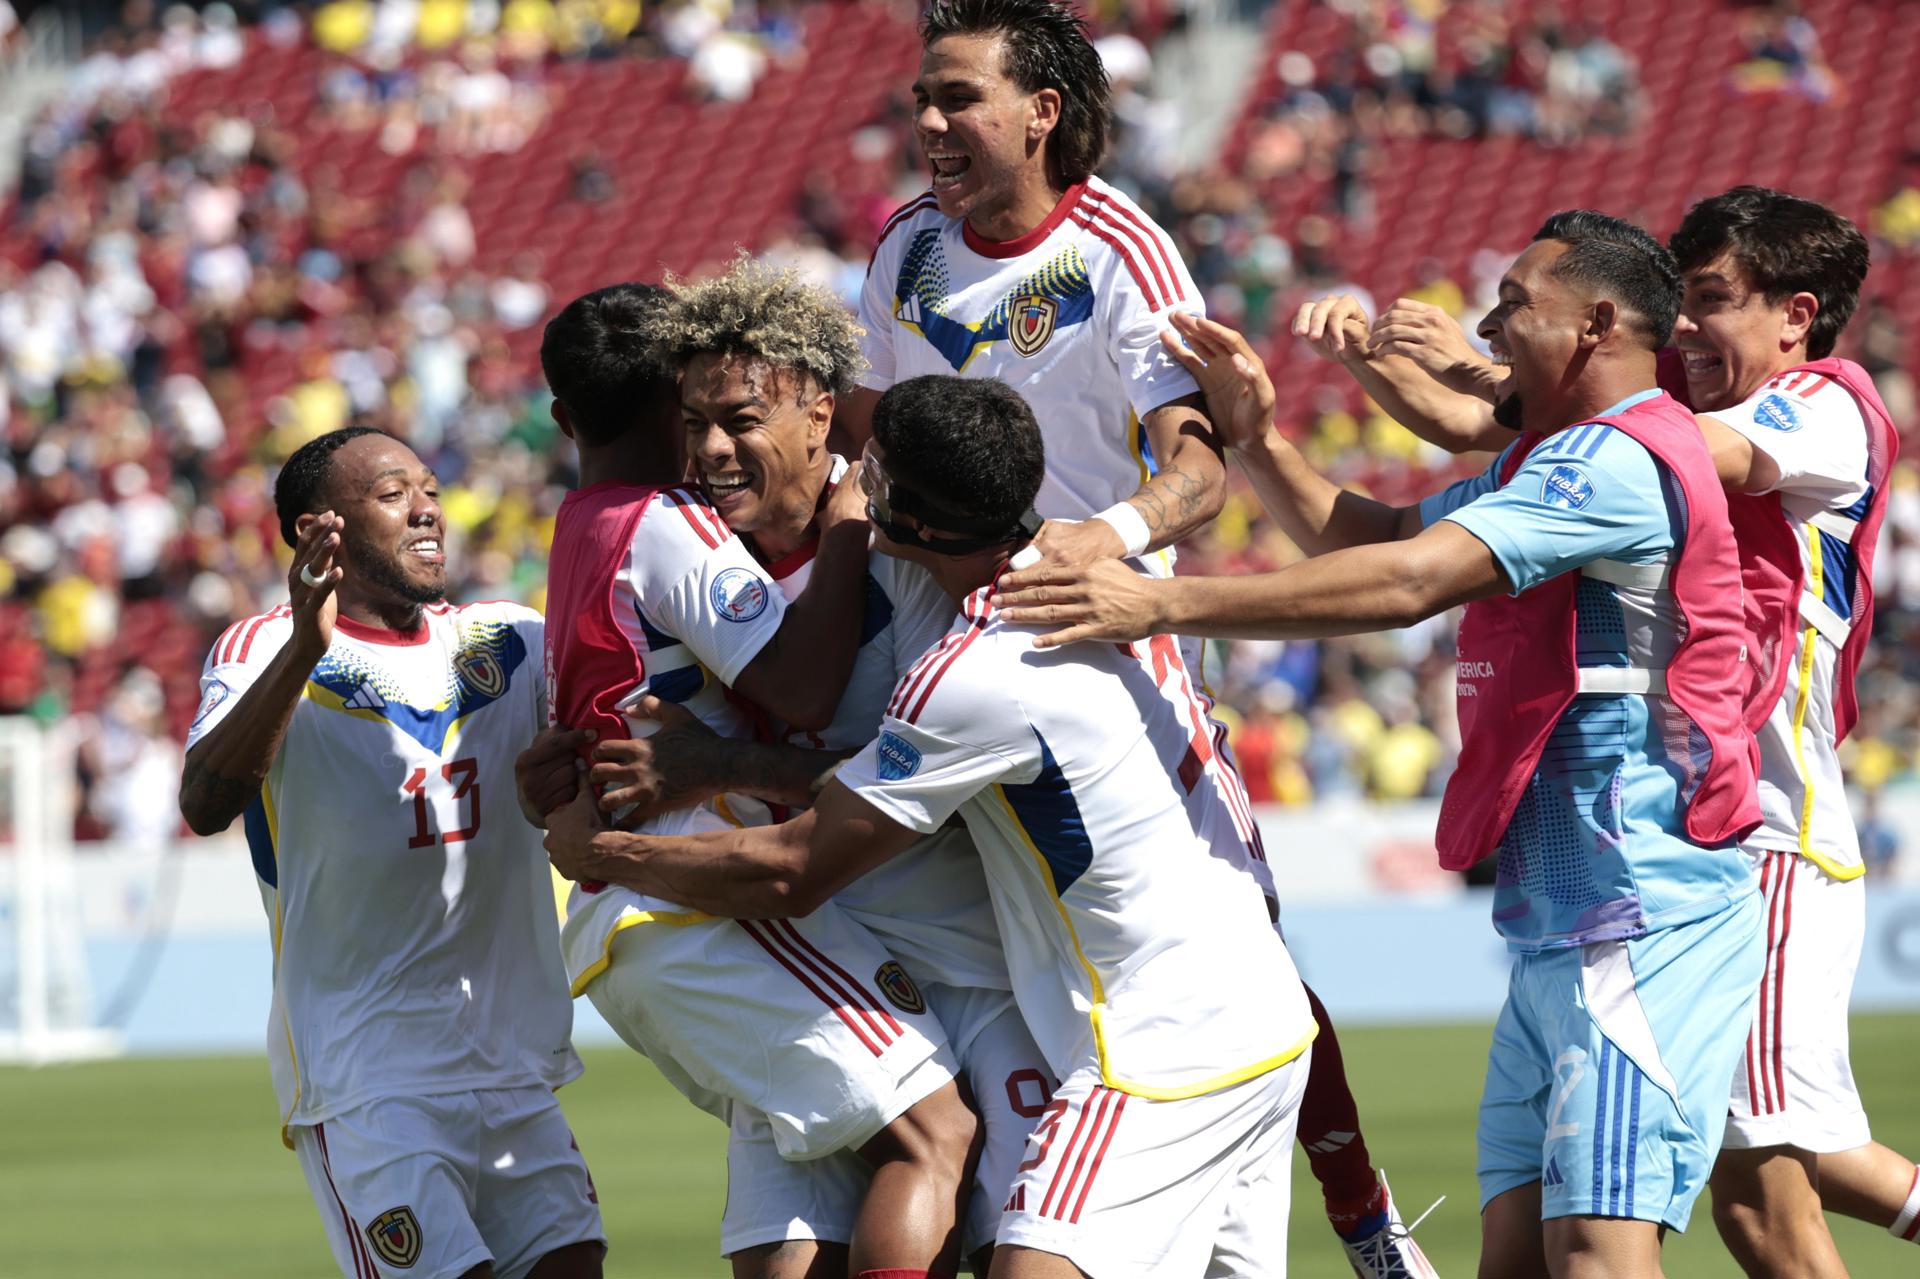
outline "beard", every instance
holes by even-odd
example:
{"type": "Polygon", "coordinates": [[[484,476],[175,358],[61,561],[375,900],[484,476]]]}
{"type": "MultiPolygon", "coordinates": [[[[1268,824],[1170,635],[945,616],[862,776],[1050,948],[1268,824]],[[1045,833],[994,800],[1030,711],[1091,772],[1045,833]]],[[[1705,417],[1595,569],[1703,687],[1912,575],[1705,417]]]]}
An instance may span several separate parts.
{"type": "Polygon", "coordinates": [[[444,581],[434,586],[410,579],[395,556],[363,546],[354,548],[353,567],[365,584],[387,592],[410,604],[421,605],[441,602],[445,596],[444,581]]]}
{"type": "Polygon", "coordinates": [[[1522,430],[1523,412],[1520,394],[1516,391],[1500,399],[1494,406],[1492,415],[1494,423],[1511,430],[1517,431],[1522,430]]]}

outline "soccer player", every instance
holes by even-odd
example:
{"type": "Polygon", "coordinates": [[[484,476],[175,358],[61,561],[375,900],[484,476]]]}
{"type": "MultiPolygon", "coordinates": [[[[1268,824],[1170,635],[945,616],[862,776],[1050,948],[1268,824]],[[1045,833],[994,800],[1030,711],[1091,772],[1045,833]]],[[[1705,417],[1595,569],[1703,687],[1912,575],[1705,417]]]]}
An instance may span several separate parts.
{"type": "Polygon", "coordinates": [[[1683,1229],[1722,1142],[1726,1091],[1743,1046],[1765,953],[1754,873],[1735,843],[1760,823],[1747,726],[1739,564],[1714,463],[1689,413],[1655,388],[1655,363],[1680,307],[1680,277],[1667,250],[1635,226],[1586,210],[1551,217],[1505,275],[1480,332],[1514,369],[1497,413],[1526,432],[1484,472],[1410,507],[1394,508],[1342,491],[1312,471],[1272,428],[1273,388],[1243,338],[1204,320],[1179,322],[1194,350],[1182,355],[1234,408],[1227,428],[1267,506],[1312,559],[1270,575],[1152,581],[1107,565],[1037,567],[1004,582],[999,604],[1013,620],[1066,625],[1040,644],[1174,632],[1301,639],[1391,628],[1467,603],[1458,643],[1462,758],[1444,797],[1437,838],[1443,864],[1458,869],[1498,853],[1494,924],[1516,956],[1508,999],[1495,1029],[1479,1132],[1484,1275],[1656,1276],[1662,1229],[1683,1229]]]}
{"type": "MultiPolygon", "coordinates": [[[[898,964],[869,932],[831,905],[799,921],[718,920],[679,896],[584,880],[570,894],[562,939],[575,994],[585,993],[609,1023],[689,1098],[739,1131],[751,1130],[782,1159],[805,1161],[854,1150],[874,1171],[850,1230],[853,1273],[881,1272],[893,1279],[951,1270],[976,1124],[953,1081],[957,1067],[940,1025],[911,988],[887,980],[898,964]]],[[[810,729],[830,721],[852,665],[864,600],[867,528],[854,493],[805,507],[820,538],[810,586],[792,605],[702,492],[678,484],[678,390],[645,329],[668,300],[664,292],[626,284],[573,301],[547,326],[541,353],[558,424],[580,447],[582,485],[558,512],[550,570],[549,612],[569,622],[548,632],[547,663],[556,722],[609,740],[632,735],[629,701],[642,693],[680,705],[725,736],[750,739],[765,711],[810,729]]],[[[711,489],[733,516],[789,500],[781,483],[796,460],[793,441],[824,441],[836,391],[845,388],[859,355],[843,310],[824,303],[843,322],[838,333],[810,328],[815,312],[777,311],[757,334],[767,358],[744,365],[728,420],[742,459],[711,489]]],[[[769,819],[761,800],[737,793],[655,819],[648,828],[671,832],[722,829],[769,819]]],[[[730,1245],[736,1275],[780,1275],[788,1261],[730,1245]]]]}
{"type": "Polygon", "coordinates": [[[314,439],[287,459],[274,493],[282,535],[294,551],[287,604],[227,629],[208,656],[181,784],[180,809],[196,834],[214,834],[242,818],[272,933],[275,972],[268,1050],[287,1145],[297,1153],[338,1265],[346,1276],[592,1277],[600,1275],[604,1238],[595,1190],[553,1091],[579,1074],[550,886],[537,832],[513,805],[512,761],[547,717],[538,664],[543,621],[517,604],[447,605],[445,527],[434,476],[404,443],[379,431],[350,427],[314,439]]]}
{"type": "Polygon", "coordinates": [[[562,870],[679,894],[705,910],[749,918],[803,915],[960,814],[979,849],[1019,1006],[1061,1084],[1038,1119],[1004,1207],[992,1274],[1007,1277],[1284,1273],[1289,1149],[1315,1023],[1257,884],[1239,868],[1248,852],[1176,643],[1035,654],[1030,630],[1006,625],[986,600],[992,583],[1037,525],[1031,509],[1044,473],[1041,432],[1021,397],[996,381],[936,376],[908,379],[880,399],[862,477],[883,550],[925,566],[956,607],[954,625],[896,688],[879,737],[842,768],[809,812],[779,826],[665,839],[606,830],[584,799],[555,814],[547,843],[562,870]]]}
{"type": "MultiPolygon", "coordinates": [[[[1138,205],[1094,174],[1106,151],[1110,88],[1101,62],[1075,12],[1050,0],[935,0],[922,19],[923,56],[914,89],[916,134],[932,171],[932,189],[895,212],[882,233],[858,304],[868,367],[840,414],[857,443],[879,392],[913,375],[940,373],[1002,380],[1029,400],[1046,436],[1048,467],[1036,508],[1048,521],[1034,544],[1051,559],[1072,563],[1097,557],[1136,556],[1154,575],[1171,575],[1174,543],[1213,520],[1223,501],[1225,475],[1218,442],[1196,382],[1161,346],[1158,335],[1171,313],[1203,311],[1202,299],[1170,238],[1138,205]]],[[[1419,1279],[1432,1273],[1373,1168],[1330,1020],[1309,991],[1322,1031],[1299,1133],[1331,1220],[1361,1274],[1386,1279],[1399,1269],[1419,1279]]],[[[1199,644],[1184,652],[1205,706],[1212,707],[1199,644]]],[[[1214,749],[1227,767],[1227,785],[1240,786],[1223,726],[1213,724],[1214,749]]]]}
{"type": "MultiPolygon", "coordinates": [[[[1716,1225],[1749,1275],[1844,1274],[1822,1207],[1887,1227],[1897,1238],[1920,1239],[1920,1173],[1912,1161],[1872,1141],[1848,1061],[1847,1004],[1864,932],[1864,867],[1836,752],[1855,716],[1853,673],[1872,627],[1872,558],[1898,440],[1865,370],[1830,353],[1853,311],[1869,263],[1867,241],[1847,219],[1811,200],[1749,185],[1694,204],[1669,241],[1687,286],[1662,380],[1696,411],[1727,488],[1758,638],[1750,715],[1761,747],[1760,796],[1765,822],[1746,842],[1762,877],[1768,910],[1768,955],[1745,1060],[1735,1075],[1726,1142],[1712,1180],[1716,1225]]],[[[1451,406],[1429,373],[1438,367],[1456,383],[1496,391],[1501,377],[1425,313],[1402,303],[1374,329],[1382,343],[1412,360],[1368,359],[1364,337],[1343,363],[1373,366],[1430,411],[1408,414],[1414,429],[1445,441],[1447,420],[1469,425],[1491,410],[1466,392],[1451,406]]]]}
{"type": "MultiPolygon", "coordinates": [[[[820,511],[846,475],[813,418],[770,411],[803,348],[786,339],[803,334],[814,349],[854,350],[858,328],[837,300],[743,256],[724,276],[677,288],[677,302],[656,314],[657,345],[682,375],[682,410],[692,471],[787,599],[808,599],[822,536],[820,511]]],[[[1044,1060],[1019,1016],[979,861],[964,831],[948,828],[837,894],[835,908],[867,927],[897,960],[886,978],[897,995],[934,1011],[956,1051],[985,1132],[962,1243],[981,1273],[1026,1135],[1051,1086],[1044,1060]]],[[[897,679],[948,630],[953,605],[925,569],[896,558],[870,552],[853,674],[830,722],[811,729],[773,725],[789,748],[794,789],[774,797],[804,805],[827,767],[873,740],[897,679]]],[[[798,1165],[779,1158],[763,1125],[734,1125],[729,1154],[730,1193],[722,1247],[730,1253],[777,1244],[784,1263],[814,1252],[842,1255],[867,1181],[859,1160],[845,1155],[798,1165]]],[[[777,752],[725,750],[709,754],[701,794],[768,785],[777,752]]],[[[670,757],[683,785],[696,768],[684,743],[606,743],[596,753],[606,760],[670,757]]],[[[623,772],[604,764],[602,810],[612,811],[646,770],[623,772]]],[[[859,494],[853,484],[838,499],[859,494]]]]}

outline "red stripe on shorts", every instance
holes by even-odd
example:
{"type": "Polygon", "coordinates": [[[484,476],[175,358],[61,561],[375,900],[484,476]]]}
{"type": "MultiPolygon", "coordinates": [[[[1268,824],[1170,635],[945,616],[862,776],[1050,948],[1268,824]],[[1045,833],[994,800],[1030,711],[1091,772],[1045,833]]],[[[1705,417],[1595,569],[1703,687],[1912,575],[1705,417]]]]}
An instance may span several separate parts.
{"type": "MultiPolygon", "coordinates": [[[[1784,1001],[1784,978],[1790,932],[1793,888],[1796,876],[1791,861],[1783,860],[1780,893],[1783,902],[1778,957],[1775,970],[1773,1046],[1773,1063],[1777,1109],[1784,1110],[1787,1104],[1784,1070],[1784,1052],[1782,1040],[1784,1001]]],[[[1791,859],[1795,854],[1779,854],[1784,859],[1791,859]]]]}
{"type": "Polygon", "coordinates": [[[856,1018],[854,1011],[838,1002],[823,989],[822,985],[770,938],[757,929],[754,921],[740,920],[736,922],[782,966],[835,1013],[861,1043],[877,1057],[882,1056],[885,1050],[862,1026],[861,1021],[866,1020],[871,1028],[871,1019],[856,1018]]]}
{"type": "MultiPolygon", "coordinates": [[[[1081,1100],[1079,1118],[1062,1152],[1040,1209],[1041,1216],[1055,1215],[1052,1209],[1055,1193],[1062,1190],[1062,1175],[1066,1174],[1075,1149],[1081,1142],[1081,1138],[1088,1125],[1092,1104],[1100,1095],[1103,1090],[1097,1086],[1089,1095],[1081,1100]]],[[[1068,1183],[1062,1195],[1063,1206],[1067,1195],[1071,1194],[1071,1187],[1068,1183]]]]}
{"type": "Polygon", "coordinates": [[[1088,1171],[1086,1179],[1082,1184],[1070,1221],[1077,1224],[1091,1188],[1100,1170],[1104,1156],[1112,1141],[1128,1099],[1128,1093],[1114,1093],[1117,1099],[1098,1150],[1088,1171]]]}
{"type": "Polygon", "coordinates": [[[321,1152],[323,1171],[345,1227],[349,1250],[354,1260],[356,1271],[367,1279],[379,1279],[377,1272],[360,1238],[360,1232],[344,1205],[333,1179],[323,1125],[315,1125],[315,1132],[321,1152]]]}
{"type": "Polygon", "coordinates": [[[790,919],[773,921],[776,930],[785,932],[793,943],[823,967],[838,975],[851,990],[857,1003],[868,1007],[883,1020],[894,1038],[904,1034],[903,1028],[892,1016],[876,994],[851,975],[834,960],[816,947],[795,926],[790,919]]]}

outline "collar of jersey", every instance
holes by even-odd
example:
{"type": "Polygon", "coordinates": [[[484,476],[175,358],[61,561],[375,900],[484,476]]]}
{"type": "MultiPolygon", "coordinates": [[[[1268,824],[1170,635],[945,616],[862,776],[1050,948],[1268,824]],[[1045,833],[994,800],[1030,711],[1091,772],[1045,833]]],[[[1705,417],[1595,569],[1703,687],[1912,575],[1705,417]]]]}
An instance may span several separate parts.
{"type": "Polygon", "coordinates": [[[423,611],[419,626],[413,631],[403,632],[361,624],[343,616],[336,616],[335,628],[349,637],[369,643],[398,647],[422,645],[429,639],[429,627],[423,611]]]}
{"type": "Polygon", "coordinates": [[[1081,199],[1088,185],[1083,181],[1068,188],[1044,221],[1032,230],[1016,238],[1003,241],[990,240],[977,234],[969,224],[962,222],[963,241],[973,251],[987,257],[1001,259],[1017,257],[1032,250],[1045,240],[1068,216],[1081,199]]]}

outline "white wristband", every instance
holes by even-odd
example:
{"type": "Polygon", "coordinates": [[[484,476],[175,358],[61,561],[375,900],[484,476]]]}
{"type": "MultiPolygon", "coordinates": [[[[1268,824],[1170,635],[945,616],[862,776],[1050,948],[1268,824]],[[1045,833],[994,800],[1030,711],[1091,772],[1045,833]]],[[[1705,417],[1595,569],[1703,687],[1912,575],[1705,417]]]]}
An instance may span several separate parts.
{"type": "Polygon", "coordinates": [[[1091,517],[1105,522],[1120,536],[1125,548],[1124,557],[1136,557],[1145,552],[1151,540],[1151,534],[1141,513],[1129,501],[1122,501],[1091,517]]]}

